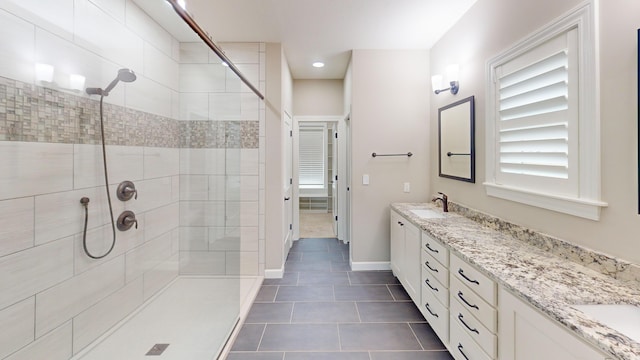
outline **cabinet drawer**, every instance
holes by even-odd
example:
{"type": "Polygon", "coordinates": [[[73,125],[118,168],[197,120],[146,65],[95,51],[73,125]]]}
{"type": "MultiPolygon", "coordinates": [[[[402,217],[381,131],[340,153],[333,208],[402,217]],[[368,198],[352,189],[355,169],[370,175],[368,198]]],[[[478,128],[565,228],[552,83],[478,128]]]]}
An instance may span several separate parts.
{"type": "Polygon", "coordinates": [[[457,360],[492,360],[460,327],[455,321],[457,321],[452,312],[450,328],[450,347],[451,355],[457,360]]]}
{"type": "Polygon", "coordinates": [[[497,336],[483,325],[472,315],[460,305],[458,301],[450,300],[450,313],[452,320],[451,327],[454,323],[458,326],[484,350],[490,358],[495,358],[497,355],[497,336]]]}
{"type": "Polygon", "coordinates": [[[472,291],[465,285],[460,282],[457,277],[451,275],[450,284],[450,292],[452,299],[455,298],[463,308],[464,308],[475,317],[491,332],[497,332],[497,313],[496,309],[485,301],[478,295],[472,291]]]}
{"type": "Polygon", "coordinates": [[[496,306],[497,292],[497,284],[472,266],[453,254],[450,260],[450,265],[451,273],[456,277],[464,284],[479,295],[492,306],[496,306]]]}
{"type": "Polygon", "coordinates": [[[449,265],[449,250],[441,243],[437,240],[433,239],[430,235],[423,231],[421,236],[422,240],[422,249],[432,256],[438,261],[446,267],[450,266],[449,265]]]}
{"type": "Polygon", "coordinates": [[[448,288],[449,286],[449,270],[443,265],[428,254],[423,250],[421,256],[422,264],[422,268],[423,274],[428,273],[430,274],[448,288]]]}
{"type": "Polygon", "coordinates": [[[420,305],[420,311],[444,344],[448,343],[449,335],[449,309],[438,300],[435,297],[432,292],[431,292],[423,286],[422,294],[422,301],[420,305]]]}
{"type": "Polygon", "coordinates": [[[447,307],[449,306],[449,289],[433,276],[430,272],[423,270],[423,280],[422,284],[423,288],[423,292],[427,291],[433,293],[436,298],[444,305],[447,307]]]}

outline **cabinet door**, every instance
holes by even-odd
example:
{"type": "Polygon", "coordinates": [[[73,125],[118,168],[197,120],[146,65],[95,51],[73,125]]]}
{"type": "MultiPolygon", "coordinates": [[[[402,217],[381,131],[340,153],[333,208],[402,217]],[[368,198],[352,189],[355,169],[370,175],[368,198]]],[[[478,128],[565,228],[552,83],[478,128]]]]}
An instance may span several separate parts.
{"type": "Polygon", "coordinates": [[[402,269],[402,265],[404,262],[404,226],[405,220],[395,212],[391,210],[390,223],[390,265],[394,275],[400,279],[403,275],[402,269]]]}
{"type": "Polygon", "coordinates": [[[410,223],[406,222],[404,226],[404,250],[405,254],[403,267],[405,288],[413,300],[418,304],[420,303],[420,298],[421,260],[421,232],[417,227],[410,223]]]}
{"type": "Polygon", "coordinates": [[[499,331],[499,359],[525,360],[601,360],[608,359],[608,357],[573,335],[563,327],[525,303],[501,287],[499,293],[499,309],[498,313],[499,321],[498,327],[499,331]]]}

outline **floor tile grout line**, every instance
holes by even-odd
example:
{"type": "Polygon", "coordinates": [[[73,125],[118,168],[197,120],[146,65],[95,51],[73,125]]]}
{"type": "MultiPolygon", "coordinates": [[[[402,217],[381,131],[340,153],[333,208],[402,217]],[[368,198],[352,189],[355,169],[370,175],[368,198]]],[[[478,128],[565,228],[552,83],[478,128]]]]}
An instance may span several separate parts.
{"type": "Polygon", "coordinates": [[[425,348],[418,337],[413,328],[414,327],[411,327],[410,323],[407,322],[407,325],[414,336],[416,340],[422,349],[422,350],[426,350],[425,348]]]}
{"type": "Polygon", "coordinates": [[[354,301],[354,305],[356,309],[356,314],[357,312],[359,322],[362,323],[362,319],[360,313],[357,301],[354,301]]]}
{"type": "Polygon", "coordinates": [[[260,347],[266,331],[267,323],[264,323],[264,325],[257,348],[256,347],[256,352],[258,352],[260,351],[260,347]]]}

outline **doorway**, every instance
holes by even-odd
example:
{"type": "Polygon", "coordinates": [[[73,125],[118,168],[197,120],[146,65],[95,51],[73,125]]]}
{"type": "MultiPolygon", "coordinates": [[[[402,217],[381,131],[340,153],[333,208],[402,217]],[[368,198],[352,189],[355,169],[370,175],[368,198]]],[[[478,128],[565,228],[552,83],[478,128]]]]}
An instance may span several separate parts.
{"type": "Polygon", "coordinates": [[[343,146],[340,134],[344,126],[344,118],[339,116],[295,116],[294,121],[294,154],[293,158],[294,200],[294,239],[307,238],[338,238],[344,241],[344,236],[341,236],[346,222],[341,215],[344,211],[345,186],[341,186],[341,181],[344,177],[346,166],[346,153],[342,150],[343,146]]]}

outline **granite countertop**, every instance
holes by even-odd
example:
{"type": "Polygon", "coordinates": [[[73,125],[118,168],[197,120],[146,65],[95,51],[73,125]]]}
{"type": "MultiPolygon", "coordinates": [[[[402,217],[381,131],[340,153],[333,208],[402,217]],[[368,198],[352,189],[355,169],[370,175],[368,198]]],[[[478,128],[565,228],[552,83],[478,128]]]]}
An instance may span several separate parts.
{"type": "Polygon", "coordinates": [[[640,343],[592,319],[579,310],[573,309],[570,305],[593,304],[625,304],[640,305],[640,289],[580,264],[566,259],[523,241],[517,239],[508,233],[496,230],[456,213],[443,213],[446,218],[430,219],[423,219],[413,214],[410,209],[430,209],[441,212],[442,210],[431,204],[415,204],[395,203],[391,207],[428,234],[439,240],[449,248],[451,252],[461,257],[523,300],[559,322],[577,335],[601,350],[620,359],[640,359],[640,343]]]}

